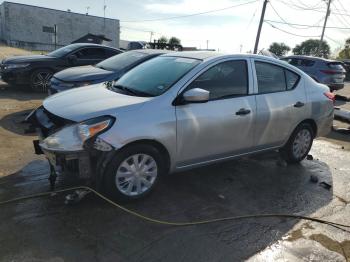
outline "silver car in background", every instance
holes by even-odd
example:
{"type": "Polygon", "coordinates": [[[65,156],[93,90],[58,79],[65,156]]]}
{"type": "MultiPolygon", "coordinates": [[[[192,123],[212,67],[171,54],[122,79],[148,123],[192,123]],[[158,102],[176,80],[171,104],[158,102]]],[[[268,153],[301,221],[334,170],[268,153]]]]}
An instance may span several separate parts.
{"type": "Polygon", "coordinates": [[[282,58],[281,60],[288,62],[288,63],[297,67],[313,78],[316,82],[328,85],[331,91],[338,90],[344,88],[344,83],[346,75],[346,71],[343,66],[343,62],[316,57],[295,55],[294,56],[290,56],[282,58]]]}
{"type": "Polygon", "coordinates": [[[333,96],[328,87],[317,83],[302,71],[284,62],[271,58],[254,55],[224,55],[213,52],[180,52],[160,56],[139,65],[121,77],[112,88],[101,85],[74,89],[51,96],[44,101],[42,106],[32,113],[31,118],[40,128],[40,141],[34,143],[37,152],[43,151],[56,173],[71,172],[87,179],[110,196],[120,199],[133,199],[142,197],[151,191],[160,177],[168,173],[177,172],[249,154],[278,149],[288,163],[297,163],[304,159],[310,150],[314,138],[329,133],[332,124],[333,114],[333,96]]]}

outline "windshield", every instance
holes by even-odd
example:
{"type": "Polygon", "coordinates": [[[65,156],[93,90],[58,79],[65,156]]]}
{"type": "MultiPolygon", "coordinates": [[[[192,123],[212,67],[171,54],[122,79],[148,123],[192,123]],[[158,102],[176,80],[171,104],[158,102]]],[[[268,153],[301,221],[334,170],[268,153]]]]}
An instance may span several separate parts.
{"type": "Polygon", "coordinates": [[[140,52],[133,51],[129,51],[129,52],[122,53],[105,60],[96,65],[96,67],[102,68],[111,71],[119,71],[119,70],[127,67],[143,59],[148,56],[148,54],[140,52]]]}
{"type": "Polygon", "coordinates": [[[121,78],[117,82],[114,86],[121,86],[137,93],[141,93],[146,94],[150,96],[157,96],[163,94],[167,90],[183,76],[201,62],[200,60],[178,57],[157,57],[146,62],[136,67],[127,73],[121,78]]]}
{"type": "Polygon", "coordinates": [[[57,57],[62,57],[71,52],[75,50],[76,48],[76,46],[74,45],[70,45],[63,47],[56,50],[47,54],[48,56],[57,57]]]}

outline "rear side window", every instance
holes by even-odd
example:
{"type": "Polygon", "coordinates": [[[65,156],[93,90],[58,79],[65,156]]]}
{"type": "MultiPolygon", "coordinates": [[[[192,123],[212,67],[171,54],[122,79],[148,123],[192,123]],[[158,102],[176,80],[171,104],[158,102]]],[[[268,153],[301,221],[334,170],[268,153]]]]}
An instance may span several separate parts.
{"type": "Polygon", "coordinates": [[[108,58],[121,53],[120,51],[112,49],[104,49],[105,55],[104,53],[104,58],[108,58]]]}
{"type": "Polygon", "coordinates": [[[300,77],[299,75],[289,70],[279,66],[264,62],[255,62],[255,65],[258,83],[258,90],[260,94],[269,93],[280,92],[282,91],[291,90],[295,88],[299,81],[300,77]]]}
{"type": "Polygon", "coordinates": [[[300,77],[295,73],[288,70],[285,70],[286,81],[287,89],[288,90],[292,90],[296,86],[298,82],[300,77]]]}
{"type": "Polygon", "coordinates": [[[76,56],[80,59],[104,59],[105,57],[105,50],[102,48],[86,48],[82,49],[77,52],[76,51],[76,56]]]}
{"type": "Polygon", "coordinates": [[[210,92],[210,100],[214,100],[239,96],[248,95],[248,75],[247,64],[245,60],[235,60],[233,61],[229,61],[218,64],[210,68],[191,83],[188,89],[196,88],[200,88],[206,90],[210,92]]]}
{"type": "Polygon", "coordinates": [[[302,59],[301,62],[301,66],[310,67],[312,67],[315,63],[315,61],[306,59],[302,59]]]}
{"type": "Polygon", "coordinates": [[[301,64],[301,60],[299,59],[291,58],[293,59],[289,59],[288,62],[292,65],[296,66],[300,66],[301,64]]]}

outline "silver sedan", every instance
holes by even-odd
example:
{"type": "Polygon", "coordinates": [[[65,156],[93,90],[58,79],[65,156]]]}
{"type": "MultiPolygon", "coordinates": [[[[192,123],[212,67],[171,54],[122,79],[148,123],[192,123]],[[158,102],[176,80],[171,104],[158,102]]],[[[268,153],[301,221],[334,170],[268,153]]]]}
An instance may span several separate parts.
{"type": "Polygon", "coordinates": [[[284,62],[271,58],[253,55],[224,55],[213,52],[180,52],[160,56],[144,63],[128,72],[111,87],[98,85],[71,90],[49,97],[32,115],[41,130],[41,140],[35,143],[37,152],[42,151],[48,158],[55,174],[72,171],[81,177],[93,182],[101,190],[118,199],[133,199],[143,197],[153,189],[158,179],[163,175],[222,161],[249,154],[278,149],[288,163],[297,163],[304,159],[310,150],[314,138],[328,133],[331,127],[333,115],[333,95],[327,86],[317,83],[300,70],[284,62]]]}

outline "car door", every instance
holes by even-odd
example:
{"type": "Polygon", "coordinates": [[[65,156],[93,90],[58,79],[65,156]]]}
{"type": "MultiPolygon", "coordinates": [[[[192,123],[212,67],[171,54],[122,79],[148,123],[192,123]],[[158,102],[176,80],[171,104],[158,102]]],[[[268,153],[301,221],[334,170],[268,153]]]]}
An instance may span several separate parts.
{"type": "Polygon", "coordinates": [[[304,84],[300,75],[294,71],[269,61],[254,59],[254,64],[256,84],[256,101],[257,105],[256,122],[254,141],[256,146],[256,150],[280,146],[287,140],[297,124],[306,119],[306,113],[305,109],[306,99],[306,94],[304,84]]]}
{"type": "Polygon", "coordinates": [[[77,58],[75,64],[77,66],[90,65],[94,65],[100,62],[106,58],[105,48],[95,47],[87,47],[85,48],[79,49],[78,51],[73,54],[76,55],[77,58]]]}
{"type": "Polygon", "coordinates": [[[250,95],[252,84],[251,69],[247,59],[242,59],[218,62],[201,71],[190,84],[186,87],[185,91],[195,88],[200,88],[210,92],[210,98],[208,102],[204,103],[193,103],[176,106],[177,128],[177,150],[178,166],[183,167],[226,157],[247,152],[253,146],[254,123],[256,111],[255,97],[250,95]]]}

